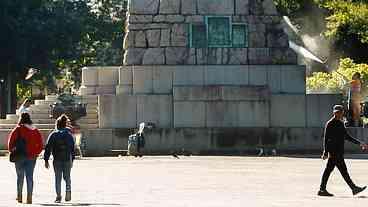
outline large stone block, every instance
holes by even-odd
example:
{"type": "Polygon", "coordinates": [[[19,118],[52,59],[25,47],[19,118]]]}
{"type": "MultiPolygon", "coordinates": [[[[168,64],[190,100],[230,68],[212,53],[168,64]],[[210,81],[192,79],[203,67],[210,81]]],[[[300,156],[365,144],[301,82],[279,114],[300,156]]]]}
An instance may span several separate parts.
{"type": "Polygon", "coordinates": [[[222,90],[221,86],[183,86],[181,87],[174,87],[174,93],[173,91],[175,101],[217,101],[222,100],[222,90]]]}
{"type": "Polygon", "coordinates": [[[235,0],[235,10],[236,8],[235,14],[238,15],[249,15],[249,0],[235,0]]]}
{"type": "Polygon", "coordinates": [[[116,92],[116,85],[109,85],[107,86],[100,86],[96,87],[96,94],[100,95],[105,94],[115,94],[116,92]]]}
{"type": "Polygon", "coordinates": [[[271,62],[274,64],[286,64],[297,65],[298,60],[297,55],[293,50],[287,47],[283,48],[271,48],[270,50],[271,62]]]}
{"type": "Polygon", "coordinates": [[[142,65],[164,65],[165,63],[165,49],[163,48],[148,48],[144,54],[143,59],[142,65]]]}
{"type": "Polygon", "coordinates": [[[137,98],[138,102],[137,103],[137,125],[142,122],[153,122],[159,128],[172,128],[172,119],[173,103],[171,95],[139,95],[137,98]]]}
{"type": "Polygon", "coordinates": [[[268,87],[264,86],[222,86],[221,89],[222,89],[221,98],[222,100],[229,101],[268,101],[270,98],[270,93],[268,87]]]}
{"type": "Polygon", "coordinates": [[[259,32],[249,32],[249,38],[248,43],[250,48],[262,48],[266,47],[266,40],[265,33],[261,31],[257,31],[259,32]]]}
{"type": "Polygon", "coordinates": [[[119,69],[119,84],[126,85],[132,85],[133,83],[133,67],[131,66],[124,66],[119,69]]]}
{"type": "Polygon", "coordinates": [[[171,46],[173,46],[184,47],[188,45],[188,25],[186,24],[174,24],[171,29],[171,46]]]}
{"type": "Polygon", "coordinates": [[[266,25],[263,23],[255,23],[251,22],[253,23],[249,23],[249,27],[248,28],[250,33],[257,33],[262,34],[266,33],[266,25]]]}
{"type": "Polygon", "coordinates": [[[123,85],[119,84],[118,86],[117,84],[115,91],[116,95],[129,95],[133,93],[133,85],[123,85]]]}
{"type": "Polygon", "coordinates": [[[274,0],[263,0],[262,4],[264,13],[266,15],[278,15],[278,13],[274,2],[272,1],[274,0]]]}
{"type": "Polygon", "coordinates": [[[250,0],[249,5],[250,9],[249,10],[251,15],[253,15],[260,16],[264,14],[263,3],[262,5],[263,1],[264,0],[250,0]]]}
{"type": "Polygon", "coordinates": [[[208,62],[208,49],[206,48],[200,48],[196,49],[196,63],[199,65],[206,65],[208,62]]]}
{"type": "Polygon", "coordinates": [[[223,49],[221,48],[208,48],[207,51],[208,51],[207,56],[207,64],[212,65],[221,65],[222,63],[222,56],[223,58],[222,53],[223,49]]]}
{"type": "Polygon", "coordinates": [[[208,66],[204,66],[205,80],[205,85],[248,85],[248,81],[249,73],[248,66],[241,66],[237,65],[232,66],[226,65],[214,66],[216,65],[212,65],[208,66]]]}
{"type": "Polygon", "coordinates": [[[156,14],[158,13],[160,0],[129,0],[129,7],[128,12],[131,14],[156,14]]]}
{"type": "Polygon", "coordinates": [[[227,63],[231,65],[244,65],[248,64],[248,52],[247,48],[230,48],[229,51],[229,61],[227,63]]]}
{"type": "Polygon", "coordinates": [[[153,15],[129,15],[128,18],[128,22],[131,23],[152,23],[153,17],[153,15]]]}
{"type": "Polygon", "coordinates": [[[270,122],[271,127],[306,127],[306,100],[305,95],[271,95],[271,108],[270,112],[271,116],[271,124],[270,122]]]}
{"type": "Polygon", "coordinates": [[[135,47],[138,48],[146,48],[147,46],[147,42],[146,35],[144,31],[138,31],[136,32],[135,33],[135,47]]]}
{"type": "Polygon", "coordinates": [[[91,155],[97,155],[101,156],[106,154],[106,151],[108,151],[112,149],[112,129],[90,129],[88,130],[84,130],[82,131],[82,135],[83,137],[87,137],[86,142],[86,151],[88,156],[91,155]]]}
{"type": "Polygon", "coordinates": [[[281,92],[284,93],[288,93],[305,94],[306,90],[305,86],[306,84],[306,79],[305,70],[306,70],[305,66],[291,65],[283,65],[281,71],[281,92]]]}
{"type": "Polygon", "coordinates": [[[181,15],[167,15],[166,20],[167,22],[172,23],[183,23],[185,21],[185,17],[181,15]]]}
{"type": "Polygon", "coordinates": [[[289,46],[288,41],[288,36],[281,30],[272,30],[274,31],[269,31],[269,33],[267,35],[267,47],[280,47],[284,48],[289,46]]]}
{"type": "Polygon", "coordinates": [[[185,22],[188,23],[204,23],[204,17],[199,15],[195,15],[193,16],[186,16],[185,22]]]}
{"type": "Polygon", "coordinates": [[[268,48],[249,48],[248,51],[248,60],[249,64],[259,65],[260,64],[270,64],[272,61],[270,54],[270,49],[268,48]]]}
{"type": "Polygon", "coordinates": [[[237,127],[268,127],[270,126],[269,105],[269,101],[241,101],[243,102],[239,102],[238,109],[238,123],[237,127]]]}
{"type": "Polygon", "coordinates": [[[198,0],[198,10],[199,14],[204,15],[234,15],[234,1],[224,0],[198,0]]]}
{"type": "Polygon", "coordinates": [[[175,128],[182,127],[205,127],[206,125],[206,103],[204,102],[174,102],[174,126],[175,128]]]}
{"type": "Polygon", "coordinates": [[[148,47],[160,47],[161,34],[161,30],[148,30],[147,33],[147,37],[148,47]]]}
{"type": "Polygon", "coordinates": [[[174,87],[174,100],[177,101],[268,101],[270,97],[269,91],[267,87],[242,86],[181,86],[179,87],[174,87]]]}
{"type": "Polygon", "coordinates": [[[152,94],[153,92],[153,71],[152,66],[135,66],[133,69],[133,94],[152,94]]]}
{"type": "Polygon", "coordinates": [[[160,14],[179,14],[180,12],[180,1],[182,0],[160,0],[160,14]]]}
{"type": "Polygon", "coordinates": [[[97,67],[86,67],[82,68],[82,85],[87,87],[90,86],[94,86],[98,85],[98,72],[99,68],[97,67]]]}
{"type": "Polygon", "coordinates": [[[158,66],[160,67],[154,67],[153,70],[153,93],[156,94],[172,94],[173,88],[173,69],[170,67],[162,67],[158,66]]]}
{"type": "Polygon", "coordinates": [[[188,65],[186,64],[194,65],[196,56],[195,55],[195,50],[194,48],[176,47],[169,47],[165,49],[166,53],[166,64],[169,65],[188,65]]]}
{"type": "Polygon", "coordinates": [[[207,102],[206,105],[206,127],[237,127],[238,125],[238,115],[239,117],[238,108],[238,102],[231,102],[215,101],[213,102],[207,102]]]}
{"type": "Polygon", "coordinates": [[[170,46],[171,35],[170,30],[171,29],[164,29],[162,30],[161,31],[160,46],[162,47],[166,47],[170,46]]]}
{"type": "Polygon", "coordinates": [[[248,65],[236,65],[230,66],[231,65],[227,66],[226,67],[227,72],[224,73],[224,84],[227,85],[249,85],[249,69],[248,65]]]}
{"type": "Polygon", "coordinates": [[[317,94],[307,94],[306,97],[306,106],[307,114],[306,112],[307,123],[307,127],[322,127],[323,125],[322,126],[323,121],[321,120],[319,106],[320,106],[319,101],[319,95],[317,94]]]}
{"type": "Polygon", "coordinates": [[[95,95],[96,93],[96,86],[83,86],[83,84],[80,88],[80,91],[81,95],[95,95]]]}
{"type": "Polygon", "coordinates": [[[181,13],[185,15],[195,15],[197,10],[197,1],[195,0],[182,0],[181,3],[181,13]]]}
{"type": "Polygon", "coordinates": [[[119,71],[119,84],[120,85],[116,86],[116,93],[117,95],[122,94],[132,94],[133,90],[133,67],[131,66],[129,67],[121,67],[119,71]]]}
{"type": "Polygon", "coordinates": [[[98,103],[99,111],[99,124],[100,128],[135,128],[137,121],[136,115],[137,117],[137,100],[136,96],[122,95],[115,96],[113,95],[100,95],[99,98],[99,105],[98,103]]]}
{"type": "Polygon", "coordinates": [[[168,15],[156,15],[155,17],[154,15],[153,22],[156,23],[166,23],[166,18],[167,20],[166,16],[168,15]]]}
{"type": "Polygon", "coordinates": [[[139,31],[146,30],[163,29],[168,29],[172,26],[170,24],[162,23],[156,23],[146,24],[141,23],[137,24],[128,24],[127,26],[127,30],[130,31],[139,31]]]}
{"type": "Polygon", "coordinates": [[[271,66],[267,66],[267,71],[268,81],[268,85],[270,89],[271,93],[276,94],[280,93],[281,91],[281,68],[282,66],[277,65],[273,65],[271,66]]]}
{"type": "Polygon", "coordinates": [[[141,65],[143,60],[143,57],[146,51],[146,49],[140,48],[129,48],[129,49],[125,51],[124,56],[124,65],[141,65]]]}
{"type": "Polygon", "coordinates": [[[176,86],[181,86],[200,85],[204,85],[204,68],[201,66],[194,66],[196,67],[188,66],[177,66],[175,67],[174,68],[174,76],[173,85],[176,86]]]}
{"type": "Polygon", "coordinates": [[[258,66],[252,65],[250,65],[249,68],[249,84],[252,85],[260,86],[267,85],[267,67],[263,65],[258,66]]]}
{"type": "Polygon", "coordinates": [[[98,69],[98,85],[101,86],[109,86],[113,85],[114,86],[118,84],[119,78],[119,67],[102,67],[98,69]]]}

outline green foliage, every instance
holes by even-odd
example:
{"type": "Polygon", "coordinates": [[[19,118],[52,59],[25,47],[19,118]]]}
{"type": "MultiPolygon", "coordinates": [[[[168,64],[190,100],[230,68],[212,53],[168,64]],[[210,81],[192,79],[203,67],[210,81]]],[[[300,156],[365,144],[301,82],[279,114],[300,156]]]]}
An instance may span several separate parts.
{"type": "Polygon", "coordinates": [[[368,82],[368,64],[357,64],[350,58],[340,59],[340,64],[337,70],[330,73],[320,72],[316,72],[312,74],[312,76],[307,78],[307,92],[325,92],[342,93],[346,92],[347,87],[349,87],[349,83],[353,74],[358,71],[361,75],[363,85],[362,89],[364,94],[367,90],[366,86],[368,82]]]}
{"type": "Polygon", "coordinates": [[[335,0],[333,1],[326,1],[322,3],[322,6],[330,11],[331,15],[327,19],[327,29],[326,34],[327,36],[339,39],[343,38],[348,35],[357,35],[359,39],[362,43],[368,43],[368,6],[367,2],[362,1],[342,0],[335,0]]]}
{"type": "Polygon", "coordinates": [[[31,98],[32,96],[32,87],[30,86],[19,84],[17,84],[16,87],[17,96],[17,100],[18,102],[27,98],[31,98]]]}
{"type": "Polygon", "coordinates": [[[24,1],[16,0],[0,0],[0,27],[2,32],[0,34],[0,77],[7,77],[8,72],[15,75],[18,79],[23,79],[29,67],[38,68],[41,72],[33,78],[35,84],[44,85],[41,87],[54,87],[54,76],[65,70],[69,70],[72,74],[71,79],[75,82],[74,86],[78,87],[81,73],[81,68],[85,66],[96,65],[120,65],[122,62],[122,41],[124,34],[122,29],[125,20],[126,0],[28,0],[24,1]]]}
{"type": "Polygon", "coordinates": [[[283,15],[291,15],[301,10],[306,1],[304,0],[274,0],[274,2],[278,10],[278,12],[282,14],[283,15]]]}

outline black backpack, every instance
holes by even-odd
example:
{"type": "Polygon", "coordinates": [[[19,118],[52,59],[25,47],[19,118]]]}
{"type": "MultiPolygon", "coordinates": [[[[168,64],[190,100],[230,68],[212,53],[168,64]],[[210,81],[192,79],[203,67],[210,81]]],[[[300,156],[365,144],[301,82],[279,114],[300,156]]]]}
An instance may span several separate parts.
{"type": "MultiPolygon", "coordinates": [[[[67,139],[62,134],[55,139],[54,148],[54,157],[57,157],[58,160],[67,161],[70,157],[70,152],[71,154],[68,144],[67,139]]],[[[60,131],[56,133],[66,133],[64,132],[60,131]]]]}
{"type": "Polygon", "coordinates": [[[15,148],[11,153],[10,151],[9,160],[11,162],[15,162],[23,158],[26,158],[27,156],[26,143],[25,139],[18,135],[15,141],[15,148]]]}

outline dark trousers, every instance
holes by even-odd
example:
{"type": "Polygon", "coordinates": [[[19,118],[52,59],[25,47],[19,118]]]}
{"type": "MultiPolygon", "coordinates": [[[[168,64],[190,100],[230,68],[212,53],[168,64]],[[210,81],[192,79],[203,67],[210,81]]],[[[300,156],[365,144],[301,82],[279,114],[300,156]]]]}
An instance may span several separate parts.
{"type": "Polygon", "coordinates": [[[337,167],[345,181],[349,186],[352,190],[355,186],[355,185],[351,179],[347,170],[346,163],[345,165],[344,157],[341,155],[334,155],[330,158],[329,158],[325,169],[322,178],[320,188],[322,190],[326,190],[326,186],[330,175],[333,170],[334,170],[335,166],[337,167]]]}
{"type": "Polygon", "coordinates": [[[66,189],[65,187],[66,192],[71,192],[71,175],[70,177],[72,165],[72,161],[56,161],[54,160],[53,164],[55,175],[55,188],[57,196],[57,197],[61,197],[61,184],[62,178],[64,179],[66,184],[66,189]]]}

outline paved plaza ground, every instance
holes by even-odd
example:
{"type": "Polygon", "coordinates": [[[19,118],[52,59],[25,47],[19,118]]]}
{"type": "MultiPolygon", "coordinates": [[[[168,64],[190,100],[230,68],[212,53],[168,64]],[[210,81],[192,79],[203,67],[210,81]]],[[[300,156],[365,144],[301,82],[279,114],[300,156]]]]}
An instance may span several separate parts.
{"type": "MultiPolygon", "coordinates": [[[[142,158],[124,157],[96,158],[85,158],[75,162],[72,174],[72,203],[62,203],[61,206],[95,206],[174,207],[189,207],[266,206],[290,206],[295,207],[310,206],[365,206],[368,202],[368,191],[363,193],[358,197],[354,197],[336,169],[332,175],[328,188],[336,196],[332,198],[322,198],[316,196],[321,175],[325,162],[315,158],[277,157],[202,157],[195,156],[176,158],[167,156],[159,157],[146,156],[142,158]]],[[[44,169],[43,162],[39,159],[35,172],[34,206],[58,206],[53,203],[54,197],[53,171],[44,169]]],[[[1,190],[0,197],[0,206],[18,206],[15,201],[15,183],[16,179],[14,167],[5,157],[0,157],[0,164],[1,168],[0,181],[1,190]]],[[[347,159],[347,164],[354,181],[359,185],[368,184],[368,159],[347,159]]]]}

